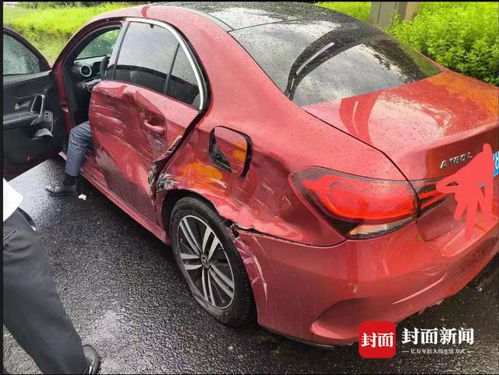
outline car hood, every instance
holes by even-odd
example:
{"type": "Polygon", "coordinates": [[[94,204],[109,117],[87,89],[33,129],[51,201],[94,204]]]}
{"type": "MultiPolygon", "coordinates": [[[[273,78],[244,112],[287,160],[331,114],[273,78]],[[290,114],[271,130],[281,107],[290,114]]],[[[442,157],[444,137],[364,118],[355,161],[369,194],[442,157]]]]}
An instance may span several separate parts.
{"type": "Polygon", "coordinates": [[[301,108],[318,118],[385,153],[401,170],[410,179],[423,179],[439,177],[451,174],[463,166],[470,157],[481,151],[484,143],[489,143],[495,152],[498,144],[498,88],[480,81],[466,77],[451,71],[445,71],[429,78],[398,87],[334,101],[310,105],[301,108]],[[455,157],[459,157],[460,163],[453,163],[455,157]]]}

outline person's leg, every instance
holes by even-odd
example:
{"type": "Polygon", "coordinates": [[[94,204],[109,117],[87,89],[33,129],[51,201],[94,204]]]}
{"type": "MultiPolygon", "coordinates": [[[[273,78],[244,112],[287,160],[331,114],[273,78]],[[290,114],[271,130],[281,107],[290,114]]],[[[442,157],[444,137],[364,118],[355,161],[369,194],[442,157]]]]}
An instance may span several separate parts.
{"type": "Polygon", "coordinates": [[[80,338],[67,315],[56,290],[55,284],[51,276],[46,254],[39,238],[24,216],[17,209],[3,224],[4,237],[3,242],[3,322],[12,335],[19,344],[33,359],[43,373],[75,373],[80,374],[89,371],[89,363],[85,356],[80,338]]]}
{"type": "Polygon", "coordinates": [[[86,149],[92,146],[92,138],[90,126],[88,121],[77,126],[71,130],[69,139],[67,160],[66,162],[65,173],[70,176],[75,177],[79,175],[81,166],[85,155],[86,149]]]}
{"type": "Polygon", "coordinates": [[[76,189],[77,178],[79,175],[81,166],[83,162],[86,150],[88,148],[92,146],[92,137],[89,122],[87,121],[73,128],[70,133],[68,145],[68,149],[65,170],[65,177],[62,185],[56,186],[47,186],[46,189],[53,195],[61,195],[76,194],[77,190],[76,189]]]}

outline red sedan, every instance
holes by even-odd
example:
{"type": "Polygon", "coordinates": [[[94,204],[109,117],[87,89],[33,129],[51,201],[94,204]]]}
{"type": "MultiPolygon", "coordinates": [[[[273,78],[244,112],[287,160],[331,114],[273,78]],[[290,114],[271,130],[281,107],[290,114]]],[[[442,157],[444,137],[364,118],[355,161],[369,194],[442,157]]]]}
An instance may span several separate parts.
{"type": "Polygon", "coordinates": [[[4,174],[11,178],[66,148],[69,129],[89,119],[95,148],[88,151],[81,174],[99,190],[172,249],[190,291],[202,308],[225,325],[238,326],[256,319],[260,325],[287,336],[318,344],[347,344],[356,340],[359,323],[368,320],[386,320],[397,322],[459,291],[487,265],[497,252],[498,192],[494,192],[493,220],[487,220],[479,211],[467,240],[463,220],[454,219],[455,195],[438,192],[434,185],[443,178],[457,172],[488,143],[495,151],[498,144],[498,88],[452,72],[402,45],[378,29],[336,12],[306,4],[267,3],[245,4],[184,3],[175,5],[146,5],[109,12],[92,20],[73,36],[52,67],[31,45],[12,31],[4,28],[4,174]]]}

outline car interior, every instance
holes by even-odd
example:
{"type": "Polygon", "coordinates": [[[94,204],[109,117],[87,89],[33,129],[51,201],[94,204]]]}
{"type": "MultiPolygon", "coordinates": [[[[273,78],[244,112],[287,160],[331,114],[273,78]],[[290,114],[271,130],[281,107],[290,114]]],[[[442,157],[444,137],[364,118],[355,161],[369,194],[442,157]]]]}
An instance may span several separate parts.
{"type": "Polygon", "coordinates": [[[4,157],[3,169],[4,177],[8,180],[38,164],[48,158],[58,154],[66,138],[66,134],[58,97],[54,75],[44,57],[27,41],[14,31],[4,27],[3,32],[4,53],[3,58],[3,124],[2,128],[4,157]]]}
{"type": "Polygon", "coordinates": [[[109,59],[120,33],[120,24],[99,29],[90,34],[76,46],[66,60],[64,66],[64,81],[69,107],[73,120],[73,124],[76,125],[88,120],[88,114],[91,92],[94,86],[100,82],[106,70],[109,59]]]}
{"type": "Polygon", "coordinates": [[[156,69],[152,69],[142,66],[117,64],[113,70],[107,68],[114,46],[117,42],[120,35],[120,23],[99,29],[90,34],[76,46],[66,60],[64,68],[64,77],[65,87],[68,98],[69,108],[73,118],[73,124],[76,125],[88,120],[88,112],[91,92],[94,86],[100,82],[104,74],[114,74],[114,79],[126,82],[132,82],[159,92],[164,92],[168,83],[168,95],[193,106],[198,106],[200,96],[198,87],[172,72],[168,80],[168,75],[156,69]]]}

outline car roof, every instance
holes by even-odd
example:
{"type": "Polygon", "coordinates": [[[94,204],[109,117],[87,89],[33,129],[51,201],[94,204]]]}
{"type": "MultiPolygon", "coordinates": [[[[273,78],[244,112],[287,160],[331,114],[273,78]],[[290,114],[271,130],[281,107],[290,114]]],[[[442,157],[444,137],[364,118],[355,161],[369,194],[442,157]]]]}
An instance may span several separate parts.
{"type": "Polygon", "coordinates": [[[178,2],[156,3],[150,5],[157,6],[171,6],[184,8],[202,15],[223,28],[228,32],[267,24],[291,22],[322,21],[321,20],[332,22],[361,24],[361,22],[347,15],[311,4],[301,3],[275,2],[178,2]]]}

